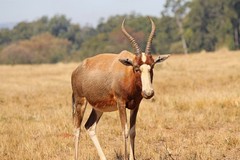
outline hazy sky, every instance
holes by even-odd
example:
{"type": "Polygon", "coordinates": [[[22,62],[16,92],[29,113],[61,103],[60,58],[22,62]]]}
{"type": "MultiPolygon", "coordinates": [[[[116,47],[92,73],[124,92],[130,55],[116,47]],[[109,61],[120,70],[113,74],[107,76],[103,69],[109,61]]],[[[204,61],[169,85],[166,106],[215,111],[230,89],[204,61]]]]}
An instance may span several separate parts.
{"type": "Polygon", "coordinates": [[[80,23],[80,25],[86,25],[86,24],[94,26],[99,22],[100,18],[106,18],[112,15],[121,14],[128,14],[132,12],[138,13],[142,15],[156,16],[160,17],[160,12],[162,11],[165,0],[0,0],[0,23],[12,22],[29,21],[35,20],[45,15],[51,17],[57,14],[63,14],[73,22],[76,23],[80,23]]]}

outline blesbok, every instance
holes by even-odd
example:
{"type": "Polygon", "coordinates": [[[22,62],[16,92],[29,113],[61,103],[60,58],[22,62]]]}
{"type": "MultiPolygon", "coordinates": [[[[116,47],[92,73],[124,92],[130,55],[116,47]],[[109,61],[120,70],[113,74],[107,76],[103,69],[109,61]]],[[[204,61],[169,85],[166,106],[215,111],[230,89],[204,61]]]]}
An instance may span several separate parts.
{"type": "Polygon", "coordinates": [[[87,103],[91,104],[92,108],[92,111],[85,125],[85,127],[93,142],[96,148],[101,160],[105,160],[106,158],[102,150],[95,132],[97,124],[103,113],[104,112],[119,111],[120,120],[124,139],[124,144],[125,152],[124,159],[128,159],[127,146],[127,139],[130,134],[130,159],[135,159],[134,152],[135,128],[136,118],[140,103],[143,97],[144,98],[148,99],[154,96],[154,91],[152,85],[154,65],[167,59],[170,55],[160,56],[155,60],[153,58],[150,51],[152,42],[155,32],[155,25],[151,18],[149,18],[151,22],[152,28],[147,44],[145,52],[142,52],[135,40],[125,29],[124,24],[125,18],[122,23],[122,30],[125,36],[128,38],[136,52],[135,54],[125,50],[118,54],[103,53],[90,58],[85,59],[72,73],[72,88],[73,92],[72,96],[73,106],[73,117],[75,128],[75,159],[78,159],[78,152],[80,129],[81,124],[87,103]],[[130,109],[130,129],[128,132],[126,109],[130,109]]]}

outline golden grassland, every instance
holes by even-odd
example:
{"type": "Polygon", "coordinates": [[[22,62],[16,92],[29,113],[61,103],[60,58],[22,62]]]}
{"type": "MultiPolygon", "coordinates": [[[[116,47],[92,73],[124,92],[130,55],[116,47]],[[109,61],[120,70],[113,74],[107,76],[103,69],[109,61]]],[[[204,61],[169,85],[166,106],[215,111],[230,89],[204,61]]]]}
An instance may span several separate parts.
{"type": "MultiPolygon", "coordinates": [[[[155,67],[154,86],[156,94],[153,100],[143,100],[140,107],[137,122],[136,151],[136,158],[140,160],[189,160],[200,159],[207,160],[224,159],[235,160],[240,159],[240,52],[233,52],[219,51],[219,53],[207,53],[188,55],[173,55],[165,62],[155,67]]],[[[0,66],[0,160],[40,160],[44,159],[51,160],[64,160],[73,159],[74,146],[73,139],[73,127],[71,113],[71,89],[70,80],[71,72],[77,67],[78,63],[64,64],[59,63],[54,65],[30,65],[0,66]]],[[[121,159],[122,155],[122,140],[121,129],[117,111],[104,114],[98,125],[97,134],[104,151],[108,159],[121,159]]],[[[83,126],[82,127],[80,146],[80,159],[87,160],[92,160],[99,159],[95,149],[83,126]]],[[[84,125],[92,107],[88,106],[83,122],[84,125]]]]}

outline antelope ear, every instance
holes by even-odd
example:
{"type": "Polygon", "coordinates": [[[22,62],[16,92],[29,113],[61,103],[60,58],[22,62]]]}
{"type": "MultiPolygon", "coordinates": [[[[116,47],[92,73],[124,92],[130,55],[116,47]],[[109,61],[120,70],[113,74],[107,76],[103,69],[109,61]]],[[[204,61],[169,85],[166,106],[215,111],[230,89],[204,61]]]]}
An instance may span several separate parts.
{"type": "Polygon", "coordinates": [[[133,62],[127,58],[128,59],[119,59],[119,61],[123,64],[127,66],[133,66],[133,62]]]}
{"type": "Polygon", "coordinates": [[[169,55],[164,55],[160,56],[155,60],[154,64],[163,62],[164,61],[169,57],[170,57],[170,53],[169,55]]]}

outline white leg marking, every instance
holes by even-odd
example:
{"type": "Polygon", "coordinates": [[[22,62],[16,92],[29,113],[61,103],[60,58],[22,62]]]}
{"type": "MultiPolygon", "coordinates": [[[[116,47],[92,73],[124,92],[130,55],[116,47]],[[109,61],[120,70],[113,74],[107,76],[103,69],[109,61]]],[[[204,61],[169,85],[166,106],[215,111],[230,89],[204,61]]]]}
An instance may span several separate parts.
{"type": "Polygon", "coordinates": [[[80,133],[80,128],[76,128],[75,131],[74,135],[76,136],[74,137],[79,137],[80,133]]]}
{"type": "Polygon", "coordinates": [[[125,137],[127,138],[129,133],[128,132],[128,127],[126,122],[125,127],[125,137]]]}
{"type": "Polygon", "coordinates": [[[124,153],[125,157],[124,160],[127,160],[128,158],[128,156],[127,151],[128,153],[127,149],[128,137],[129,132],[128,134],[128,127],[126,122],[125,125],[123,133],[124,143],[125,155],[124,153]]]}
{"type": "Polygon", "coordinates": [[[74,133],[75,137],[75,160],[79,159],[78,158],[78,152],[79,140],[80,132],[80,128],[76,128],[74,133]]]}
{"type": "Polygon", "coordinates": [[[106,160],[106,158],[103,152],[97,137],[96,134],[96,123],[97,125],[96,121],[88,130],[88,135],[89,133],[90,137],[94,144],[96,148],[101,160],[106,160]]]}

